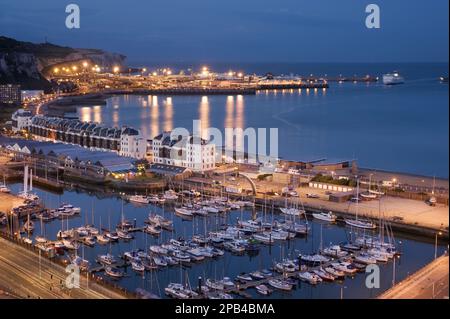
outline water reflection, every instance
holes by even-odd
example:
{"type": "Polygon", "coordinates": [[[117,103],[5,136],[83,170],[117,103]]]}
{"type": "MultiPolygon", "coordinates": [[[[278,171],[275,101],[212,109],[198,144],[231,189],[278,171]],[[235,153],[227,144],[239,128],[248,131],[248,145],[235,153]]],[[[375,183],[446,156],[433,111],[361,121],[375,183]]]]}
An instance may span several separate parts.
{"type": "MultiPolygon", "coordinates": [[[[234,117],[233,119],[234,111],[234,97],[232,96],[228,96],[226,102],[225,110],[226,112],[224,124],[224,128],[233,128],[234,124],[234,117]]],[[[232,149],[233,145],[233,137],[228,134],[225,134],[225,148],[228,149],[232,149]]]]}
{"type": "Polygon", "coordinates": [[[81,121],[86,122],[90,122],[91,120],[91,107],[82,107],[81,110],[81,117],[80,115],[81,121]]]}
{"type": "MultiPolygon", "coordinates": [[[[242,95],[238,95],[236,101],[236,112],[235,123],[234,127],[237,128],[244,129],[244,98],[242,95]]],[[[244,146],[243,143],[244,143],[243,138],[242,130],[237,130],[236,133],[236,149],[238,150],[242,150],[244,146]]]]}
{"type": "Polygon", "coordinates": [[[210,126],[209,117],[210,116],[209,111],[209,100],[208,96],[202,96],[199,108],[199,113],[201,124],[201,137],[206,139],[209,137],[208,134],[207,130],[210,126]]]}
{"type": "Polygon", "coordinates": [[[173,129],[173,108],[172,97],[167,97],[165,102],[164,115],[164,131],[172,131],[173,129]]]}
{"type": "Polygon", "coordinates": [[[99,105],[97,105],[93,107],[94,117],[94,122],[99,123],[103,122],[102,121],[102,115],[101,106],[99,105]]]}
{"type": "Polygon", "coordinates": [[[151,113],[150,117],[151,121],[151,138],[155,137],[156,136],[160,133],[159,128],[159,113],[158,98],[157,96],[153,96],[152,98],[151,113]]]}

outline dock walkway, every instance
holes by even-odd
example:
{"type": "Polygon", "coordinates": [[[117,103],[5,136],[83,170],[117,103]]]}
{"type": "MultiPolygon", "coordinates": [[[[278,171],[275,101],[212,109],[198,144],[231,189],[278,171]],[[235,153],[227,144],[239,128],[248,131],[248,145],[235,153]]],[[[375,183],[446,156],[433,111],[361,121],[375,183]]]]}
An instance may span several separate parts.
{"type": "Polygon", "coordinates": [[[449,298],[449,255],[445,255],[438,258],[415,273],[397,284],[393,287],[379,296],[378,299],[436,299],[449,298]]]}

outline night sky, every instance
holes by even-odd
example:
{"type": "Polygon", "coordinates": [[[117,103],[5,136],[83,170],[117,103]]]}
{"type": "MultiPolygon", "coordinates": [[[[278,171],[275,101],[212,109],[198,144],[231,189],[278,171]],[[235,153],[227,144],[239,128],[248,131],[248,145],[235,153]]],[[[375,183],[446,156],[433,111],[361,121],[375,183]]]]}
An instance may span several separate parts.
{"type": "Polygon", "coordinates": [[[125,54],[130,62],[196,62],[200,61],[221,62],[237,61],[242,62],[447,62],[449,53],[448,46],[448,0],[341,0],[276,0],[146,0],[109,1],[75,0],[68,1],[56,0],[22,1],[18,0],[0,0],[0,34],[25,41],[42,42],[46,39],[53,43],[75,47],[98,48],[125,54]],[[381,9],[381,29],[366,29],[365,24],[365,6],[371,3],[377,3],[381,9]],[[81,28],[69,30],[65,26],[65,6],[71,3],[79,4],[81,11],[81,28]]]}

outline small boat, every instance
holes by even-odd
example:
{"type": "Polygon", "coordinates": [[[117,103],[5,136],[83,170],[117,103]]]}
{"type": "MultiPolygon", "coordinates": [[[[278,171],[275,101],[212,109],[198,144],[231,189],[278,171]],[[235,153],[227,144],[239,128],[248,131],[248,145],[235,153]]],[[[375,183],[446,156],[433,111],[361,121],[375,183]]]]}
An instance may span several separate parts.
{"type": "Polygon", "coordinates": [[[170,297],[177,299],[191,299],[196,298],[198,297],[198,293],[197,293],[192,290],[188,288],[185,288],[182,284],[176,283],[170,283],[164,290],[166,294],[170,297]]]}
{"type": "Polygon", "coordinates": [[[126,231],[122,230],[117,230],[117,236],[121,239],[125,240],[129,240],[133,239],[133,236],[126,231]]]}
{"type": "Polygon", "coordinates": [[[196,248],[193,248],[186,251],[186,253],[190,255],[191,259],[198,262],[204,260],[205,257],[200,249],[196,248]]]}
{"type": "Polygon", "coordinates": [[[225,288],[233,288],[235,287],[235,283],[228,277],[224,277],[220,282],[225,288]]]}
{"type": "Polygon", "coordinates": [[[262,274],[267,278],[272,277],[273,275],[273,274],[270,270],[266,269],[262,269],[261,271],[261,275],[262,274]]]}
{"type": "Polygon", "coordinates": [[[204,236],[200,235],[194,235],[192,238],[192,242],[196,243],[200,245],[204,245],[208,243],[208,238],[207,240],[204,236]]]}
{"type": "Polygon", "coordinates": [[[145,232],[154,236],[158,236],[160,235],[162,231],[160,227],[158,226],[148,225],[144,228],[144,232],[145,232]]]}
{"type": "Polygon", "coordinates": [[[341,249],[348,252],[356,252],[361,250],[361,246],[357,245],[358,244],[346,243],[342,243],[344,244],[340,244],[341,249]]]}
{"type": "Polygon", "coordinates": [[[124,276],[124,275],[120,270],[116,269],[118,268],[110,267],[109,266],[105,268],[105,274],[106,274],[111,277],[116,278],[120,278],[124,276]]]}
{"type": "Polygon", "coordinates": [[[79,246],[78,242],[73,241],[69,240],[64,240],[62,241],[66,249],[73,250],[75,250],[79,248],[79,246]]]}
{"type": "Polygon", "coordinates": [[[298,275],[299,279],[308,283],[312,285],[314,285],[318,284],[321,280],[318,276],[310,272],[306,271],[307,272],[300,272],[298,275]]]}
{"type": "Polygon", "coordinates": [[[317,219],[324,221],[330,222],[332,223],[336,222],[337,215],[334,215],[331,211],[327,213],[313,213],[312,216],[317,219]]]}
{"type": "Polygon", "coordinates": [[[136,260],[132,260],[134,261],[131,261],[131,265],[133,270],[137,272],[141,272],[140,273],[145,271],[145,268],[141,261],[136,260]]]}
{"type": "Polygon", "coordinates": [[[285,291],[289,291],[292,290],[293,286],[290,284],[282,280],[278,279],[272,279],[268,281],[268,284],[274,288],[285,291]]]}
{"type": "Polygon", "coordinates": [[[153,256],[153,260],[156,265],[160,267],[167,267],[168,265],[167,261],[163,258],[158,256],[153,256]]]}
{"type": "Polygon", "coordinates": [[[233,241],[231,242],[225,242],[223,245],[223,247],[227,250],[231,251],[232,253],[241,254],[245,252],[245,247],[244,247],[233,241]]]}
{"type": "Polygon", "coordinates": [[[358,273],[358,269],[354,267],[351,263],[347,262],[342,262],[340,263],[332,263],[331,266],[336,269],[343,272],[347,275],[354,275],[357,271],[358,273]]]}
{"type": "Polygon", "coordinates": [[[256,280],[262,280],[266,278],[266,276],[262,273],[259,271],[255,271],[250,273],[250,276],[256,280]]]}
{"type": "Polygon", "coordinates": [[[313,273],[320,277],[323,281],[333,282],[335,279],[335,277],[331,275],[332,274],[326,272],[324,269],[320,268],[320,269],[313,270],[313,273]]]}
{"type": "Polygon", "coordinates": [[[295,208],[280,208],[280,210],[283,214],[291,216],[300,216],[304,214],[305,212],[306,211],[301,209],[295,208]]]}
{"type": "Polygon", "coordinates": [[[253,278],[249,275],[245,273],[243,273],[239,274],[236,278],[238,280],[244,282],[248,282],[253,281],[253,278]]]}
{"type": "Polygon", "coordinates": [[[23,241],[25,244],[32,245],[33,241],[32,239],[25,237],[27,238],[23,238],[23,241]]]}
{"type": "Polygon", "coordinates": [[[48,242],[48,239],[42,236],[36,236],[35,239],[36,242],[39,243],[44,243],[48,242]]]}
{"type": "Polygon", "coordinates": [[[275,270],[279,271],[277,272],[286,273],[284,272],[290,273],[295,272],[298,268],[293,262],[289,260],[285,260],[285,261],[278,263],[275,264],[275,270]]]}
{"type": "Polygon", "coordinates": [[[194,211],[186,208],[176,208],[174,209],[176,214],[183,217],[192,217],[194,213],[192,212],[194,211]]]}
{"type": "Polygon", "coordinates": [[[147,196],[139,195],[131,195],[133,196],[129,196],[128,199],[131,203],[132,202],[140,204],[148,204],[149,202],[149,198],[147,196]]]}
{"type": "Polygon", "coordinates": [[[168,250],[160,246],[156,245],[151,245],[149,249],[152,253],[164,255],[168,254],[168,250]]]}
{"type": "Polygon", "coordinates": [[[345,219],[345,223],[350,226],[358,228],[367,229],[375,229],[376,227],[376,225],[371,221],[364,221],[356,219],[345,219]]]}
{"type": "Polygon", "coordinates": [[[255,286],[256,291],[260,294],[264,296],[267,296],[271,294],[272,292],[273,291],[266,286],[267,285],[262,284],[260,285],[255,286]]]}
{"type": "Polygon", "coordinates": [[[377,195],[369,192],[365,193],[360,193],[360,196],[364,199],[368,200],[372,200],[377,199],[377,195]]]}
{"type": "Polygon", "coordinates": [[[405,81],[403,77],[397,72],[396,71],[392,73],[383,74],[382,79],[384,85],[394,85],[403,84],[405,81]]]}
{"type": "Polygon", "coordinates": [[[96,241],[95,237],[91,236],[87,236],[83,238],[83,243],[88,246],[92,246],[91,247],[95,245],[96,241]]]}
{"type": "Polygon", "coordinates": [[[166,200],[177,200],[178,198],[178,196],[176,192],[172,190],[169,190],[164,193],[163,198],[166,200]]]}
{"type": "Polygon", "coordinates": [[[210,289],[219,290],[224,290],[225,288],[222,282],[220,281],[213,280],[209,278],[205,281],[206,286],[210,288],[210,289]]]}
{"type": "Polygon", "coordinates": [[[175,251],[172,253],[172,257],[179,262],[185,263],[189,264],[191,261],[191,256],[183,252],[179,251],[175,251]]]}
{"type": "Polygon", "coordinates": [[[104,244],[109,243],[110,240],[106,235],[102,234],[101,235],[97,235],[96,238],[97,238],[97,242],[100,244],[104,244]]]}
{"type": "Polygon", "coordinates": [[[342,258],[347,256],[348,254],[348,252],[341,249],[342,248],[338,245],[334,245],[323,249],[322,253],[325,255],[336,258],[342,258]]]}
{"type": "Polygon", "coordinates": [[[309,266],[317,266],[327,262],[331,260],[327,257],[323,256],[319,254],[314,254],[316,255],[300,255],[301,261],[309,266]]]}
{"type": "Polygon", "coordinates": [[[345,273],[342,271],[336,269],[330,266],[331,267],[328,267],[324,268],[324,271],[332,275],[334,278],[339,279],[343,279],[345,277],[345,273]]]}
{"type": "Polygon", "coordinates": [[[376,264],[376,259],[372,256],[368,254],[362,253],[357,255],[356,255],[354,259],[357,262],[365,264],[376,264]]]}
{"type": "Polygon", "coordinates": [[[118,241],[119,239],[119,237],[117,233],[113,232],[108,232],[104,235],[111,241],[118,241]]]}
{"type": "Polygon", "coordinates": [[[111,265],[117,262],[115,258],[115,257],[108,253],[108,254],[103,255],[99,255],[98,258],[98,262],[102,264],[111,265]]]}
{"type": "Polygon", "coordinates": [[[0,193],[9,193],[12,191],[4,184],[0,184],[0,193]]]}
{"type": "Polygon", "coordinates": [[[262,233],[258,234],[254,234],[252,238],[264,244],[273,244],[274,242],[274,238],[272,238],[269,234],[262,233]]]}

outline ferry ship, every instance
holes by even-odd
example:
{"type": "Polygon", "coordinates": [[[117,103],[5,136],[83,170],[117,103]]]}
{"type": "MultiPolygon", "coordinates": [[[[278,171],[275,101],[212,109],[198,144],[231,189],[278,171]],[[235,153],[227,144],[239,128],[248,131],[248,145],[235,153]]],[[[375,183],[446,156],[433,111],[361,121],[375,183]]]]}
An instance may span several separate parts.
{"type": "Polygon", "coordinates": [[[392,85],[403,84],[404,82],[404,78],[397,72],[393,72],[395,73],[391,73],[385,74],[383,76],[383,84],[388,85],[392,85]]]}

